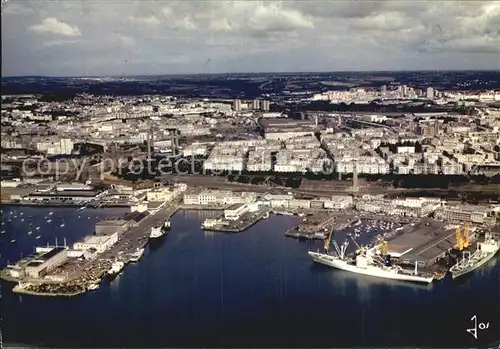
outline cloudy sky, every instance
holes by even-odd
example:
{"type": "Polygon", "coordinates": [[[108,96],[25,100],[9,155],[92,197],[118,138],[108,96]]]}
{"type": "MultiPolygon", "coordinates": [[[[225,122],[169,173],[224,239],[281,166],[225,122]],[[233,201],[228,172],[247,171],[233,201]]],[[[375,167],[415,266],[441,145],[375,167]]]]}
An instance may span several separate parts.
{"type": "Polygon", "coordinates": [[[325,71],[452,69],[500,69],[500,1],[392,1],[227,1],[219,0],[179,1],[51,0],[10,0],[2,5],[2,76],[32,75],[65,76],[156,74],[242,72],[325,71]]]}

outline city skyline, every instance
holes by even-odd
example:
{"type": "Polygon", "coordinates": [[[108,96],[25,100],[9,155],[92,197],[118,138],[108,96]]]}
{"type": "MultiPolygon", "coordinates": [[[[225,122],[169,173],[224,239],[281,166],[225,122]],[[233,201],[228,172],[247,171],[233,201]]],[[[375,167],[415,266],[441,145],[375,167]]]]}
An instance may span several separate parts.
{"type": "Polygon", "coordinates": [[[362,2],[237,1],[141,2],[41,2],[12,0],[2,4],[2,76],[51,76],[56,77],[162,75],[245,73],[409,71],[426,70],[500,70],[500,33],[497,29],[500,17],[500,2],[400,2],[384,1],[362,2]]]}

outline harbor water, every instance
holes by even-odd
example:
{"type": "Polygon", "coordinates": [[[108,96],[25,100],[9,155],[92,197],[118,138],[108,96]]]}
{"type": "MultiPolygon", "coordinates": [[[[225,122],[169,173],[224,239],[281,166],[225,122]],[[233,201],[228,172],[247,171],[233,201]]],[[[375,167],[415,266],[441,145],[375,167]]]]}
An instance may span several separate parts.
{"type": "MultiPolygon", "coordinates": [[[[12,284],[2,282],[2,331],[4,345],[32,345],[52,347],[354,347],[423,346],[456,348],[481,346],[498,341],[500,332],[500,265],[498,256],[483,267],[459,280],[446,279],[429,285],[418,285],[357,275],[313,263],[306,251],[323,247],[322,241],[301,241],[284,237],[284,232],[298,223],[298,217],[273,215],[240,234],[204,232],[200,229],[204,216],[195,211],[180,211],[171,219],[171,231],[148,248],[140,261],[126,266],[122,274],[110,282],[104,282],[99,289],[73,298],[36,297],[12,293],[12,284]],[[490,323],[488,329],[478,330],[477,341],[467,330],[475,325],[471,319],[476,314],[479,323],[490,323]]],[[[25,208],[2,206],[5,234],[0,235],[0,249],[2,266],[32,252],[33,246],[53,243],[55,238],[62,244],[64,236],[69,244],[94,231],[96,217],[120,214],[119,210],[25,208]],[[28,216],[42,227],[28,236],[28,216]],[[7,222],[11,210],[15,210],[18,217],[11,222],[7,222]],[[51,224],[45,218],[50,210],[54,211],[51,224]],[[60,218],[66,223],[61,227],[60,218]]]]}

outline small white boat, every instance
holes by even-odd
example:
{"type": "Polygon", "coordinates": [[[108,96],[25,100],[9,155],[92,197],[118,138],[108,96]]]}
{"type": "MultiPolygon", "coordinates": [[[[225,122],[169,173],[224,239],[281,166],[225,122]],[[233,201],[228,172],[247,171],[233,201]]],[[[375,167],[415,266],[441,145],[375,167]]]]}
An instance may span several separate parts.
{"type": "Polygon", "coordinates": [[[50,219],[49,219],[45,222],[50,223],[53,221],[50,219]]]}
{"type": "Polygon", "coordinates": [[[38,226],[37,225],[36,230],[40,230],[40,226],[38,226]]]}
{"type": "Polygon", "coordinates": [[[50,210],[49,215],[52,215],[54,213],[51,211],[50,210]]]}
{"type": "Polygon", "coordinates": [[[99,288],[99,284],[98,283],[95,283],[91,284],[86,288],[91,291],[95,290],[99,288]]]}
{"type": "Polygon", "coordinates": [[[7,232],[4,230],[3,229],[0,233],[1,234],[5,234],[7,232]]]}
{"type": "Polygon", "coordinates": [[[36,239],[42,238],[41,237],[41,236],[37,236],[36,239]]]}
{"type": "Polygon", "coordinates": [[[9,242],[11,243],[15,243],[17,241],[14,239],[9,242]]]}
{"type": "Polygon", "coordinates": [[[143,248],[138,248],[130,257],[130,261],[133,262],[138,262],[144,253],[145,249],[143,248]]]}

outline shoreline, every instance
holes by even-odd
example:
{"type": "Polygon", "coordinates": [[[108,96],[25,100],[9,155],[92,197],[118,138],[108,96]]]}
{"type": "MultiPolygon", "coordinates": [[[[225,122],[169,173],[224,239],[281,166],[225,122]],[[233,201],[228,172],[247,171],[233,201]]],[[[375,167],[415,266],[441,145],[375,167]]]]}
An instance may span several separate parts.
{"type": "MultiPolygon", "coordinates": [[[[74,208],[79,207],[86,206],[85,204],[75,203],[67,203],[63,204],[51,203],[48,204],[32,203],[10,202],[6,200],[0,201],[0,205],[16,206],[21,207],[28,207],[51,208],[74,208]]],[[[114,208],[126,208],[132,206],[129,204],[104,204],[101,206],[88,206],[87,205],[86,209],[114,208]]]]}
{"type": "Polygon", "coordinates": [[[40,292],[27,290],[16,285],[17,286],[13,287],[12,292],[20,294],[24,294],[33,296],[52,297],[72,297],[80,295],[85,293],[88,290],[84,289],[79,291],[75,291],[70,293],[66,293],[54,292],[55,293],[47,292],[40,292]]]}

